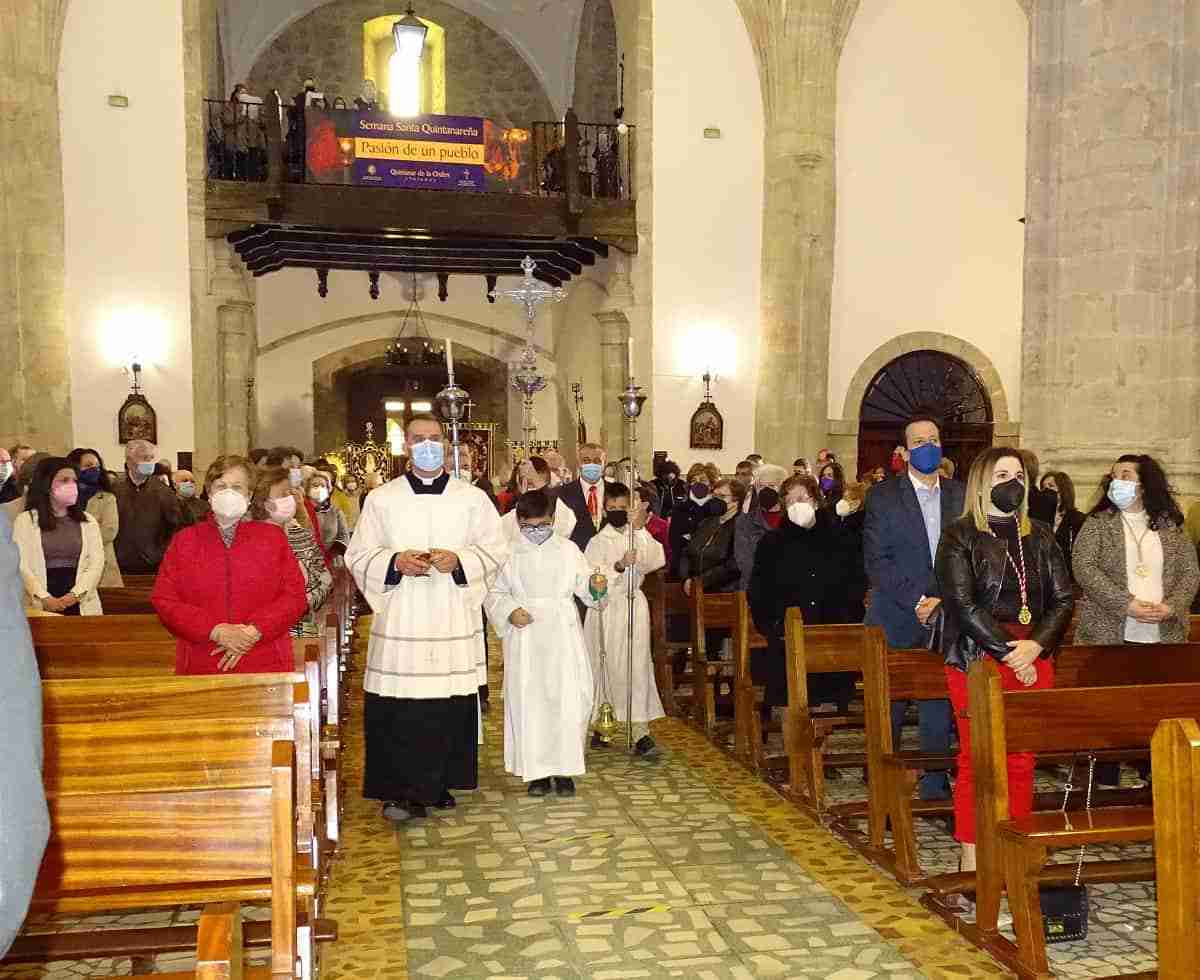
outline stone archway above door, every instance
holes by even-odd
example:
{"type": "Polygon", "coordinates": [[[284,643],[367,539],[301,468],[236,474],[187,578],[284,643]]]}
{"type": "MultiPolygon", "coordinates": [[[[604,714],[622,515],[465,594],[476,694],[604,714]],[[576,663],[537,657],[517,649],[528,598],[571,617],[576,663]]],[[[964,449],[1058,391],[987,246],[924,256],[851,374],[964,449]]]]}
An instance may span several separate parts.
{"type": "Polygon", "coordinates": [[[948,334],[932,331],[919,331],[898,336],[879,347],[863,361],[852,378],[845,396],[842,419],[846,423],[857,425],[863,400],[872,381],[885,366],[905,354],[923,350],[937,351],[961,359],[972,368],[985,388],[990,400],[997,438],[1015,437],[1019,427],[1013,424],[1009,413],[1008,400],[1000,376],[990,358],[971,343],[948,334]]]}

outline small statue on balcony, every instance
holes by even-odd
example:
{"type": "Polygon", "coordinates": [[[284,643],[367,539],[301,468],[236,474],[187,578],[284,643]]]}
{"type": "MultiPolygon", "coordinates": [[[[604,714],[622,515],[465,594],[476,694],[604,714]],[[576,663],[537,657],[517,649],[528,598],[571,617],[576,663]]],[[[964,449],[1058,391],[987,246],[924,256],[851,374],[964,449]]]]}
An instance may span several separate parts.
{"type": "Polygon", "coordinates": [[[364,112],[372,112],[377,111],[378,106],[377,99],[377,91],[375,83],[372,79],[364,79],[362,86],[361,93],[354,101],[355,108],[359,111],[364,112]]]}

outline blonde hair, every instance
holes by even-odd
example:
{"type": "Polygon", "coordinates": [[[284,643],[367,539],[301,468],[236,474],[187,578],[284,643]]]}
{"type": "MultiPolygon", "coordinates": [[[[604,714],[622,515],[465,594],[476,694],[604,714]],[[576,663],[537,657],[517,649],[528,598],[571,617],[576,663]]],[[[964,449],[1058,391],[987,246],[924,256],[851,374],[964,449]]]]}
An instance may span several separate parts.
{"type": "MultiPolygon", "coordinates": [[[[967,480],[963,516],[970,516],[977,530],[990,533],[988,522],[988,507],[992,485],[992,476],[996,465],[1002,458],[1013,458],[1019,461],[1024,471],[1024,462],[1019,452],[1011,447],[992,447],[981,453],[972,463],[967,480]]],[[[1028,498],[1029,486],[1026,481],[1025,490],[1017,511],[1020,537],[1025,537],[1031,533],[1031,526],[1028,514],[1028,498]]]]}
{"type": "Polygon", "coordinates": [[[869,485],[864,482],[846,483],[843,493],[843,499],[850,503],[859,503],[864,502],[869,485]]]}
{"type": "Polygon", "coordinates": [[[204,486],[206,491],[211,491],[212,484],[229,472],[240,467],[245,472],[248,484],[253,485],[256,478],[256,467],[244,456],[233,454],[218,456],[210,465],[205,473],[204,486]]]}

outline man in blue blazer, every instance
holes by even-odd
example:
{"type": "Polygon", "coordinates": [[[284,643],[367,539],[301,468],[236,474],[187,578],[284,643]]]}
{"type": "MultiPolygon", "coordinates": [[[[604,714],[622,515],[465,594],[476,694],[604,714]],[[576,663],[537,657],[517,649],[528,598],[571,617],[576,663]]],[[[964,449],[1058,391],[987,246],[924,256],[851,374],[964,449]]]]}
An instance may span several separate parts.
{"type": "MultiPolygon", "coordinates": [[[[891,648],[916,648],[928,646],[930,634],[926,625],[941,602],[933,564],[941,530],[963,514],[965,491],[962,483],[939,477],[938,468],[942,457],[939,425],[931,415],[912,417],[905,428],[905,471],[874,487],[867,496],[864,535],[864,563],[873,592],[865,623],[884,627],[891,648]]],[[[952,720],[949,700],[918,701],[920,745],[922,752],[949,753],[952,720]]],[[[946,772],[927,772],[920,778],[919,795],[925,800],[950,798],[950,784],[946,772]]],[[[906,702],[895,702],[892,707],[893,740],[898,748],[906,702]]]]}

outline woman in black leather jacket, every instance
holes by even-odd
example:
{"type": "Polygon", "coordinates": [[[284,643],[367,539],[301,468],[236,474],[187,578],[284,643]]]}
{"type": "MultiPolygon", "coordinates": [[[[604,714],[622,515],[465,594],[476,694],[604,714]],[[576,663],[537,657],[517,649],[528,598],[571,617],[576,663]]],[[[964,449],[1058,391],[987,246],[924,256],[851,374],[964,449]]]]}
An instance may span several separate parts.
{"type": "MultiPolygon", "coordinates": [[[[942,613],[934,629],[940,629],[947,681],[959,728],[958,776],[954,786],[956,837],[963,845],[962,871],[975,869],[975,812],[967,702],[967,667],[987,655],[997,661],[1004,689],[1053,687],[1054,675],[1051,654],[1071,619],[1074,604],[1073,591],[1066,563],[1049,527],[1029,520],[1027,509],[1028,492],[1021,460],[1013,448],[995,447],[976,457],[967,482],[965,515],[943,530],[937,552],[936,573],[942,596],[942,613]]],[[[1008,755],[1008,778],[1011,815],[1015,820],[1032,809],[1034,755],[1023,753],[1008,755]]]]}
{"type": "MultiPolygon", "coordinates": [[[[724,509],[722,514],[708,518],[692,533],[680,566],[684,592],[690,596],[694,581],[701,580],[705,593],[724,593],[736,591],[740,580],[740,571],[736,560],[734,548],[736,525],[743,517],[740,512],[746,491],[744,486],[737,481],[722,479],[713,486],[711,499],[720,502],[724,509]]],[[[723,642],[731,633],[726,629],[706,629],[705,634],[705,650],[709,660],[719,660],[723,642]]]]}

